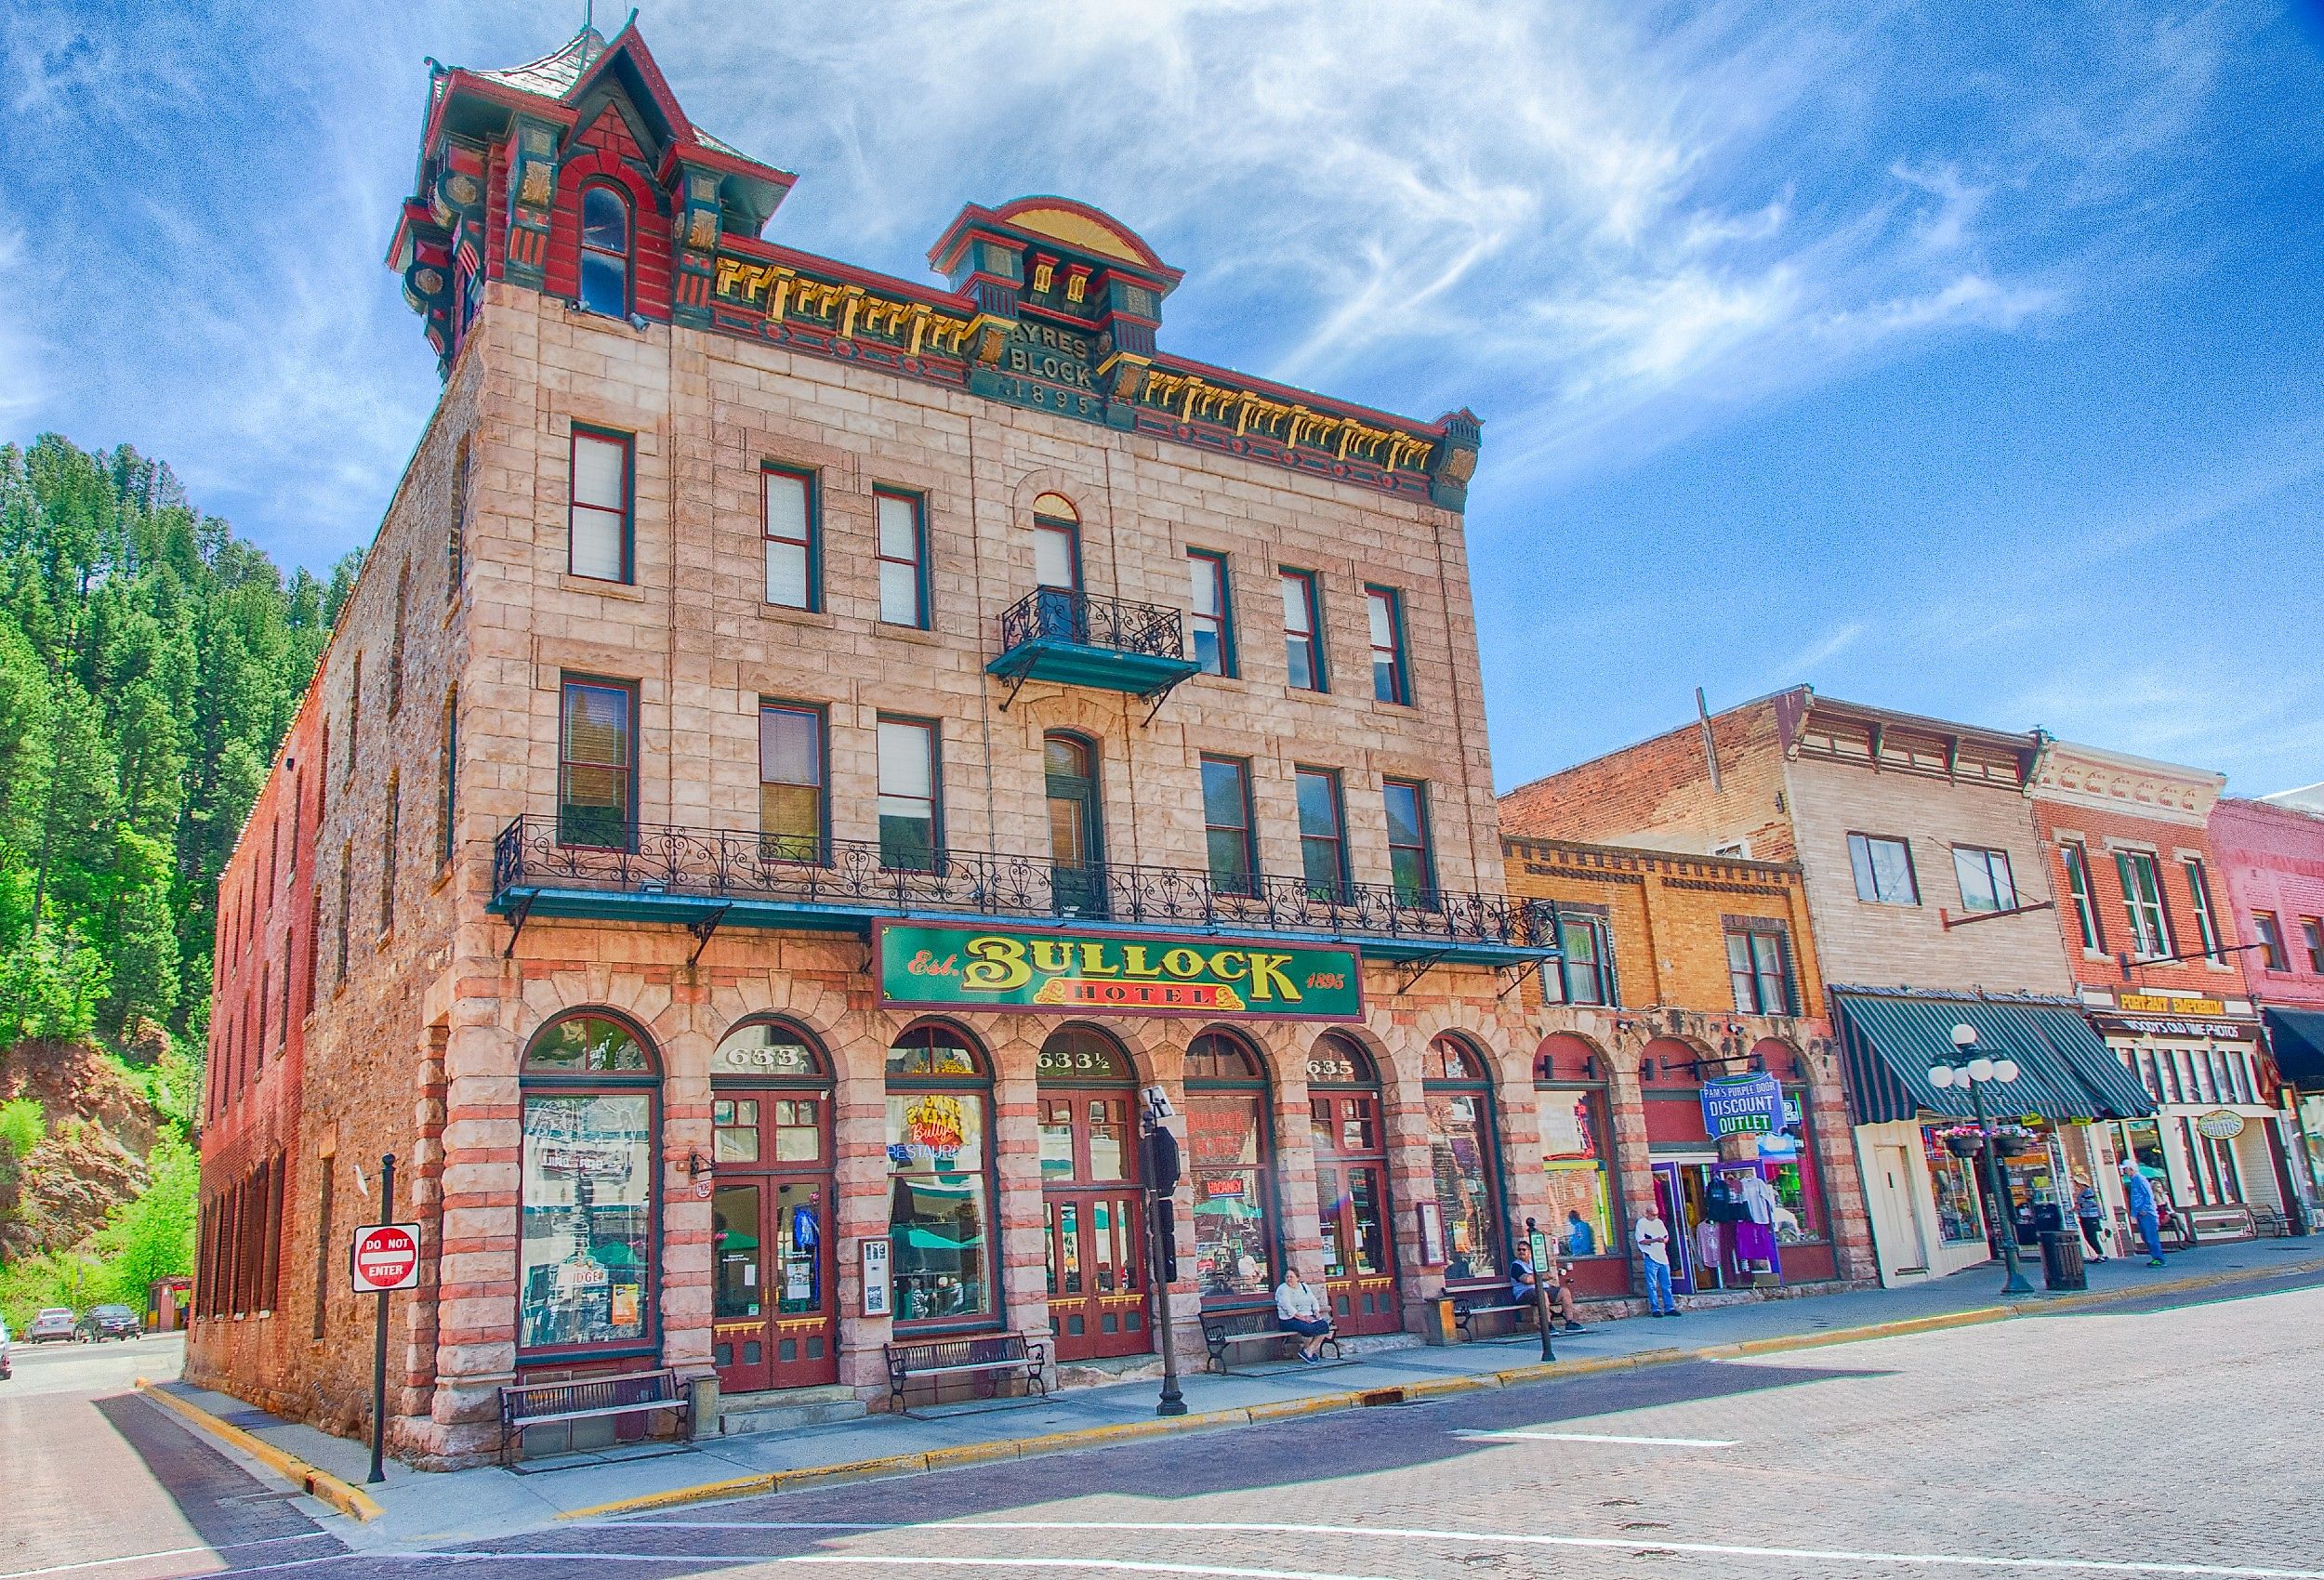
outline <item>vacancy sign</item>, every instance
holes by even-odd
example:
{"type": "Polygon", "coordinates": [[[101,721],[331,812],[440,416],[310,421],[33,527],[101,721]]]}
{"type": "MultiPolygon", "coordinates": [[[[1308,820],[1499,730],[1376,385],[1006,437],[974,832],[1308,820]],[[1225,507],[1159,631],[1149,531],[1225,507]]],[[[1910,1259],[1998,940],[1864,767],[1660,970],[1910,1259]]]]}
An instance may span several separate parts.
{"type": "Polygon", "coordinates": [[[420,1225],[414,1223],[360,1226],[354,1232],[351,1247],[352,1289],[357,1294],[382,1293],[416,1287],[418,1281],[420,1225]]]}

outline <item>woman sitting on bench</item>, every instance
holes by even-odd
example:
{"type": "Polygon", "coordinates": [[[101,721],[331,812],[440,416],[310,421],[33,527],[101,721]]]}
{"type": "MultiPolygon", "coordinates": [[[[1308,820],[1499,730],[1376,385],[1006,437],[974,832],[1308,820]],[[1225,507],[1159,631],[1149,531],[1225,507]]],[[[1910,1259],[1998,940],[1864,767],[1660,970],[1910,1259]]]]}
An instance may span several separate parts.
{"type": "Polygon", "coordinates": [[[1306,1284],[1296,1269],[1288,1269],[1274,1296],[1279,1328],[1299,1336],[1299,1357],[1302,1363],[1313,1365],[1320,1363],[1320,1342],[1333,1336],[1333,1324],[1326,1315],[1314,1289],[1306,1284]]]}

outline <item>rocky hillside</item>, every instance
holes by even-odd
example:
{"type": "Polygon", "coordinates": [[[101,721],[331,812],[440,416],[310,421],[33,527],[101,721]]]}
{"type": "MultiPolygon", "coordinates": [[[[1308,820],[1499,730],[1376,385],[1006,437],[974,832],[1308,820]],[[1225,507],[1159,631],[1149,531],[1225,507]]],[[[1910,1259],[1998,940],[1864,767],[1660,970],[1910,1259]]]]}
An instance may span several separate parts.
{"type": "Polygon", "coordinates": [[[137,1197],[149,1182],[147,1159],[164,1125],[164,1114],[122,1068],[91,1043],[27,1041],[0,1053],[0,1102],[29,1098],[40,1103],[46,1124],[46,1135],[12,1169],[0,1166],[0,1264],[79,1245],[106,1223],[110,1212],[137,1197]]]}

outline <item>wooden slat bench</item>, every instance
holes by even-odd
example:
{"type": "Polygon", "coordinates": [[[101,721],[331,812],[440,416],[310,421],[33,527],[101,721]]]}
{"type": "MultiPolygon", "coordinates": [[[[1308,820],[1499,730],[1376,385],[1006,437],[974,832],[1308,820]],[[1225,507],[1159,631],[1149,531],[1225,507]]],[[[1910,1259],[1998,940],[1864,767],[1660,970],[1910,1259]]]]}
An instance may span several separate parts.
{"type": "MultiPolygon", "coordinates": [[[[1282,1328],[1272,1307],[1202,1312],[1201,1321],[1209,1370],[1222,1375],[1232,1370],[1227,1363],[1228,1351],[1245,1347],[1273,1346],[1285,1342],[1296,1343],[1299,1336],[1282,1328]]],[[[1341,1353],[1336,1336],[1324,1338],[1318,1349],[1327,1348],[1336,1360],[1341,1353]]]]}
{"type": "Polygon", "coordinates": [[[2181,1217],[2192,1233],[2194,1242],[2225,1238],[2251,1238],[2257,1234],[2251,1212],[2244,1205],[2229,1204],[2180,1208],[2181,1217]]]}
{"type": "Polygon", "coordinates": [[[1455,1295],[1453,1298],[1456,1326],[1464,1338],[1474,1339],[1472,1323],[1477,1317],[1512,1316],[1512,1331],[1525,1327],[1534,1319],[1536,1308],[1532,1300],[1520,1302],[1507,1299],[1455,1295]]]}
{"type": "Polygon", "coordinates": [[[571,1380],[506,1385],[498,1389],[502,1463],[508,1466],[525,1429],[532,1427],[664,1411],[675,1411],[690,1437],[692,1427],[692,1399],[674,1370],[658,1370],[571,1380]]]}
{"type": "Polygon", "coordinates": [[[891,1342],[883,1346],[890,1378],[891,1410],[902,1412],[907,1385],[915,1379],[963,1376],[980,1377],[979,1397],[991,1397],[1001,1376],[1021,1373],[1029,1389],[1047,1394],[1047,1345],[1020,1332],[891,1342]]]}

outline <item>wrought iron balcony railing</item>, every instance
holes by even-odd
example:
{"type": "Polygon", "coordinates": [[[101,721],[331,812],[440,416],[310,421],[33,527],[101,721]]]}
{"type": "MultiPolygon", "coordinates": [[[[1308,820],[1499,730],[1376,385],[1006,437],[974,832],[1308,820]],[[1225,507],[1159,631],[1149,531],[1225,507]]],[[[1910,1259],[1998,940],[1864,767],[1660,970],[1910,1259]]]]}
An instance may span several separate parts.
{"type": "Polygon", "coordinates": [[[959,913],[1046,921],[1080,920],[1162,927],[1291,933],[1410,943],[1418,955],[1437,948],[1478,948],[1552,955],[1558,947],[1554,911],[1549,902],[1472,892],[1356,883],[1320,889],[1301,878],[1274,876],[1221,879],[1204,870],[1123,864],[1063,869],[1035,858],[949,849],[885,852],[877,841],[808,841],[790,836],[647,824],[563,830],[554,815],[528,814],[510,822],[495,841],[493,904],[505,911],[541,890],[771,902],[865,917],[886,914],[959,913]],[[599,842],[567,843],[575,835],[599,842]]]}
{"type": "Polygon", "coordinates": [[[1176,609],[1054,588],[1039,588],[1014,604],[1000,616],[1000,652],[987,666],[988,672],[1011,681],[1010,701],[1027,678],[1132,692],[1156,701],[1199,667],[1185,655],[1182,614],[1176,609]]]}

